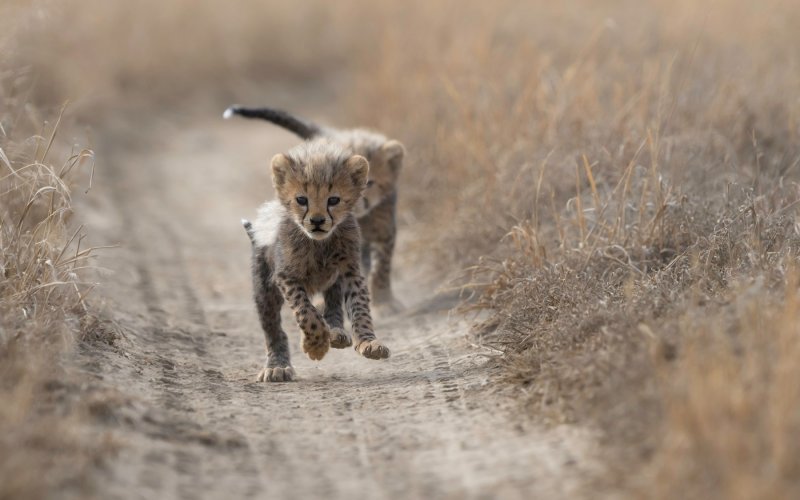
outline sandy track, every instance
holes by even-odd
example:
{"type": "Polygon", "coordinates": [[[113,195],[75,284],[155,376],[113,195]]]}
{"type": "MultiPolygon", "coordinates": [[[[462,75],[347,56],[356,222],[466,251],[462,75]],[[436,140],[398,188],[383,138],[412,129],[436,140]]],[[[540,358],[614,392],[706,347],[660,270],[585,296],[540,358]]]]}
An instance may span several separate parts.
{"type": "MultiPolygon", "coordinates": [[[[88,211],[93,234],[103,243],[121,243],[121,249],[106,253],[102,265],[113,270],[103,291],[127,335],[119,350],[86,351],[83,355],[108,403],[103,424],[121,450],[95,477],[101,498],[426,498],[568,496],[578,487],[589,440],[585,433],[566,426],[546,431],[509,419],[510,402],[492,394],[482,351],[468,345],[462,324],[448,321],[446,312],[453,301],[416,290],[410,278],[397,284],[409,311],[377,322],[377,334],[392,348],[393,357],[385,362],[366,360],[350,349],[332,350],[320,364],[309,361],[299,350],[299,334],[289,314],[284,315],[299,381],[285,384],[266,384],[253,381],[263,360],[263,339],[250,294],[248,241],[238,222],[242,216],[252,216],[257,205],[271,194],[266,159],[296,142],[289,134],[243,121],[224,122],[211,115],[202,125],[150,124],[147,135],[125,125],[104,131],[96,148],[106,173],[97,177],[95,190],[111,194],[88,211]]],[[[398,276],[414,276],[400,254],[398,276]]]]}

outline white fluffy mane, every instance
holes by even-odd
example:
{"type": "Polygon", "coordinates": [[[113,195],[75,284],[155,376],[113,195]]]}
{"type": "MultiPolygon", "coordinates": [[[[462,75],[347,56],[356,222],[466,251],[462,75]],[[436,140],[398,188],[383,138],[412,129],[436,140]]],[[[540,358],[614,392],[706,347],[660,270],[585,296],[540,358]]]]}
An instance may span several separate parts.
{"type": "Polygon", "coordinates": [[[266,202],[259,207],[255,221],[253,224],[253,236],[257,247],[269,246],[273,245],[277,239],[279,228],[282,221],[286,214],[286,209],[279,201],[275,200],[266,202]]]}

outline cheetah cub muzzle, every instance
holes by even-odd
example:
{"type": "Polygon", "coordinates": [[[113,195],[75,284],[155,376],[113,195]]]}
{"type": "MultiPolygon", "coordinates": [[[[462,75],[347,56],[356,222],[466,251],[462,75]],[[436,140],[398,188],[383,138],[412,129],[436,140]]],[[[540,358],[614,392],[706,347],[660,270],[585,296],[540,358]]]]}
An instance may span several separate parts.
{"type": "Polygon", "coordinates": [[[285,154],[277,154],[271,161],[274,186],[278,199],[263,204],[254,223],[243,220],[243,224],[252,242],[252,262],[254,297],[266,341],[267,363],[258,376],[258,381],[288,381],[294,378],[295,373],[291,363],[287,336],[281,325],[281,307],[285,301],[290,305],[302,334],[301,347],[311,360],[322,360],[330,347],[343,348],[353,345],[358,353],[370,359],[384,359],[390,357],[389,349],[375,338],[370,311],[368,290],[360,270],[361,248],[360,230],[352,211],[367,184],[370,163],[363,157],[349,152],[327,138],[302,143],[285,154]],[[321,314],[310,301],[314,293],[323,293],[324,309],[321,314]],[[353,337],[344,329],[343,305],[352,325],[353,337]]]}

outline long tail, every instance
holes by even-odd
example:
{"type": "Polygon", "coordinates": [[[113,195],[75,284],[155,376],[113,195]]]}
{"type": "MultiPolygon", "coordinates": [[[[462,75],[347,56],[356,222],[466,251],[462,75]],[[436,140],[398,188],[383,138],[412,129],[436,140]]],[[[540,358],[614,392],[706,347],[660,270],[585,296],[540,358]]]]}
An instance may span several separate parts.
{"type": "Polygon", "coordinates": [[[228,119],[235,115],[251,118],[262,119],[273,123],[294,133],[300,137],[307,140],[320,135],[322,131],[320,127],[314,124],[291,115],[285,111],[268,108],[248,108],[235,105],[230,107],[224,112],[223,117],[228,119]]]}

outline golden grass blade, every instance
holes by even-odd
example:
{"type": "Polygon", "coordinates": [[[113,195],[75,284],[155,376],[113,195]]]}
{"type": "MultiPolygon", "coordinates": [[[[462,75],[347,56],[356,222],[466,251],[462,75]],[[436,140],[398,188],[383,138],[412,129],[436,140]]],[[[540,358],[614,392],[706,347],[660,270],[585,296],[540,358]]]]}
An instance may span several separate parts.
{"type": "Polygon", "coordinates": [[[592,173],[592,167],[589,163],[588,159],[584,153],[582,156],[584,168],[585,171],[590,184],[593,200],[594,207],[596,212],[599,213],[600,207],[600,200],[593,174],[592,173]]]}
{"type": "Polygon", "coordinates": [[[56,122],[53,127],[51,134],[46,147],[42,155],[37,161],[41,163],[44,163],[52,146],[59,128],[64,112],[68,104],[66,101],[62,106],[59,112],[56,122]]]}

